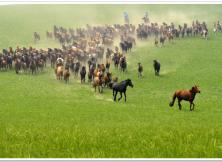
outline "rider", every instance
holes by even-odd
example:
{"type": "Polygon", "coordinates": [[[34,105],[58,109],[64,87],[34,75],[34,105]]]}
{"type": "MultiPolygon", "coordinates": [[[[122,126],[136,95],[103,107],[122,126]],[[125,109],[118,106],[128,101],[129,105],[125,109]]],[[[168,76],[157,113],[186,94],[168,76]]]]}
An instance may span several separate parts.
{"type": "Polygon", "coordinates": [[[129,24],[129,17],[127,12],[126,11],[122,14],[124,14],[124,20],[126,24],[129,24]]]}
{"type": "Polygon", "coordinates": [[[143,19],[145,23],[149,23],[148,11],[147,13],[146,11],[145,14],[143,18],[141,19],[143,19]]]}

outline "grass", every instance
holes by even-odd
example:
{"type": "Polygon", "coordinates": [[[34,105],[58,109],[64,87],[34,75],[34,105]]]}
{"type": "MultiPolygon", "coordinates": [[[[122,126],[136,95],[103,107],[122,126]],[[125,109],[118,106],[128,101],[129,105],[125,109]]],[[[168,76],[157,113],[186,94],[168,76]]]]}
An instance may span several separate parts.
{"type": "MultiPolygon", "coordinates": [[[[197,157],[222,157],[222,113],[220,100],[222,96],[220,85],[222,81],[221,74],[221,47],[222,35],[210,33],[208,41],[198,38],[186,38],[177,40],[173,43],[168,43],[162,48],[154,48],[153,41],[139,42],[131,54],[127,55],[128,65],[128,72],[124,75],[112,68],[113,73],[121,79],[131,78],[135,86],[133,89],[129,88],[127,92],[127,103],[121,102],[115,104],[112,100],[112,92],[106,88],[103,94],[95,93],[89,84],[80,85],[80,81],[72,76],[69,84],[65,84],[56,80],[52,68],[46,68],[44,72],[35,76],[27,75],[16,75],[14,71],[0,72],[0,157],[29,157],[33,158],[44,157],[59,158],[72,157],[82,158],[95,157],[100,158],[107,157],[141,158],[152,157],[159,158],[178,157],[197,157]],[[172,109],[168,105],[173,93],[176,89],[189,88],[195,84],[199,84],[202,93],[197,95],[195,100],[196,108],[194,112],[190,112],[188,103],[182,102],[182,111],[179,111],[176,104],[172,109]],[[152,59],[158,59],[161,63],[161,77],[155,77],[152,66],[152,59]],[[144,76],[141,80],[137,78],[137,62],[142,62],[144,69],[144,76]]],[[[207,21],[210,26],[221,15],[221,5],[194,5],[187,7],[187,5],[110,5],[106,6],[96,5],[77,6],[69,5],[19,5],[17,6],[0,6],[0,18],[1,24],[0,47],[30,45],[43,48],[50,46],[58,46],[57,42],[45,40],[45,35],[39,44],[33,44],[32,35],[33,31],[40,31],[42,35],[55,24],[67,26],[80,26],[89,23],[100,24],[121,22],[122,11],[126,10],[133,15],[135,23],[147,9],[153,17],[164,18],[160,15],[166,14],[167,19],[182,22],[181,17],[191,21],[193,17],[207,21]],[[174,16],[167,17],[173,13],[179,14],[174,16]]]]}

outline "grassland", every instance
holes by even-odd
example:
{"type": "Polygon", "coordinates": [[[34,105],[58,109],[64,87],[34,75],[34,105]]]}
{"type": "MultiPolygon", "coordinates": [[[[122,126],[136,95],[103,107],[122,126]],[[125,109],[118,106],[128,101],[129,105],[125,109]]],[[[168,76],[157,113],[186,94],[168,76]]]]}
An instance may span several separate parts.
{"type": "MultiPolygon", "coordinates": [[[[121,79],[131,78],[135,86],[132,90],[130,87],[127,93],[128,99],[127,103],[121,102],[115,104],[112,100],[112,94],[110,90],[106,89],[103,94],[95,93],[89,84],[80,85],[79,79],[74,79],[73,75],[68,85],[56,80],[52,69],[48,68],[41,74],[35,76],[27,75],[16,75],[14,71],[0,72],[0,157],[79,157],[116,157],[144,157],[164,158],[169,157],[222,157],[222,132],[221,87],[222,33],[210,33],[208,41],[198,38],[186,38],[177,40],[173,43],[167,43],[164,48],[155,48],[152,41],[140,42],[131,54],[127,55],[128,65],[128,70],[126,74],[122,74],[112,68],[113,73],[121,79]],[[195,84],[199,84],[202,93],[195,98],[196,108],[194,112],[189,112],[189,104],[184,102],[180,112],[177,107],[171,108],[168,105],[173,93],[176,89],[189,88],[195,84]],[[160,77],[155,77],[152,68],[152,59],[159,59],[162,65],[160,77]],[[144,69],[144,76],[141,80],[137,78],[137,62],[142,62],[144,69]]],[[[108,5],[88,5],[84,6],[62,5],[19,5],[15,6],[0,6],[0,48],[11,46],[27,46],[31,45],[40,48],[59,46],[55,41],[49,41],[44,38],[40,43],[34,45],[32,35],[33,31],[38,31],[44,36],[46,30],[51,29],[54,24],[69,27],[83,26],[87,23],[92,24],[103,24],[122,23],[122,11],[128,11],[134,23],[140,22],[141,15],[148,10],[153,21],[173,21],[179,23],[186,21],[190,22],[194,19],[205,20],[211,28],[213,22],[221,17],[222,11],[222,5],[108,5]]]]}

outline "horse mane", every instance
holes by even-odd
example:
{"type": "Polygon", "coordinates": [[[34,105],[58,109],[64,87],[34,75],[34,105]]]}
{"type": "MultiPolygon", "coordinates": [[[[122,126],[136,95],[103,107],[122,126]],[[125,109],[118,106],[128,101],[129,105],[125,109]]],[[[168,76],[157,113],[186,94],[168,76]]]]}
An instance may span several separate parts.
{"type": "Polygon", "coordinates": [[[130,79],[127,79],[120,82],[121,85],[122,83],[130,81],[130,79]]]}

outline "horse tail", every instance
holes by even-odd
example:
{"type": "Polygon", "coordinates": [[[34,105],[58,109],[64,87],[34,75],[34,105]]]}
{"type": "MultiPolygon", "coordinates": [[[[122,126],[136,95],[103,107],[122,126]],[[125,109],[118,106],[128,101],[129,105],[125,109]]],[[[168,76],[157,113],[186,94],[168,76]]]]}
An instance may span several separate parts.
{"type": "Polygon", "coordinates": [[[173,98],[169,105],[171,108],[173,106],[176,98],[176,93],[174,93],[173,98]]]}

